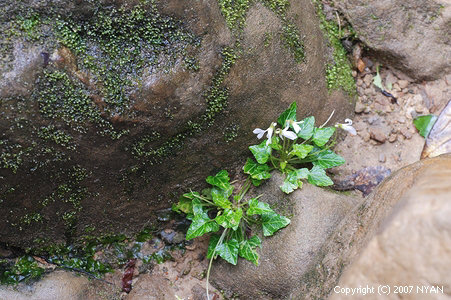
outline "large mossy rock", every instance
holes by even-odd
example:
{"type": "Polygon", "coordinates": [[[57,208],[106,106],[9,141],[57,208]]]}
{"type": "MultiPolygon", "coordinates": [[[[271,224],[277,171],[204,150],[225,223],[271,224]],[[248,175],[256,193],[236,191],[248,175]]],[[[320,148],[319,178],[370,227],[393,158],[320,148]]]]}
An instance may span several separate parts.
{"type": "Polygon", "coordinates": [[[348,65],[342,63],[335,66],[335,71],[341,70],[340,76],[329,76],[326,84],[326,69],[332,69],[334,52],[321,29],[313,4],[309,1],[244,1],[242,6],[229,5],[227,1],[174,0],[157,2],[150,1],[29,1],[5,1],[0,18],[2,32],[0,76],[0,203],[0,241],[21,246],[31,246],[40,241],[63,242],[88,234],[115,233],[132,233],[155,221],[154,212],[167,207],[184,191],[202,186],[205,177],[226,167],[232,173],[239,169],[248,154],[247,146],[257,141],[251,130],[257,127],[266,128],[293,100],[298,102],[299,117],[313,115],[322,123],[334,109],[333,122],[345,119],[352,110],[352,97],[340,90],[328,91],[327,86],[339,87],[342,79],[347,80],[347,92],[352,79],[348,65]]]}

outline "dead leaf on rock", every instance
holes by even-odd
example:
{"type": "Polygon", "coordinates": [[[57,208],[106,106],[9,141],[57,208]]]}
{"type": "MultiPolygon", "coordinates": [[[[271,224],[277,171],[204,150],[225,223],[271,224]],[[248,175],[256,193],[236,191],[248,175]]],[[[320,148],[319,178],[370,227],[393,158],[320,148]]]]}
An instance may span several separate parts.
{"type": "Polygon", "coordinates": [[[377,185],[382,182],[383,179],[387,177],[391,174],[391,170],[386,168],[382,166],[377,166],[375,167],[370,167],[364,168],[355,172],[351,175],[347,177],[342,181],[335,183],[333,187],[336,190],[349,190],[356,189],[361,191],[365,197],[370,194],[377,185]]]}
{"type": "Polygon", "coordinates": [[[124,276],[123,274],[122,281],[122,291],[128,293],[131,291],[132,287],[132,283],[133,277],[136,261],[136,259],[133,259],[129,260],[125,267],[124,276]]]}
{"type": "Polygon", "coordinates": [[[426,139],[424,148],[421,155],[421,159],[435,157],[445,153],[451,153],[451,99],[447,105],[440,114],[438,118],[426,139]]]}

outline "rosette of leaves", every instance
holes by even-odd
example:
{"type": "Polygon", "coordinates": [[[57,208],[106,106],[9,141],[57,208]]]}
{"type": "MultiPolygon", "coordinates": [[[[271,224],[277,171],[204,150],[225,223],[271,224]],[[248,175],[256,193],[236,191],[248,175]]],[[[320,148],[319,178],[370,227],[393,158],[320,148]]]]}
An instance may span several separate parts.
{"type": "Polygon", "coordinates": [[[258,265],[259,256],[255,248],[261,247],[261,239],[256,235],[247,235],[251,223],[261,225],[263,236],[270,236],[290,223],[289,219],[274,212],[268,204],[260,201],[258,196],[245,201],[244,197],[250,186],[250,180],[246,181],[242,189],[234,194],[234,188],[230,183],[230,179],[226,170],[222,170],[214,176],[209,176],[206,180],[212,187],[204,190],[200,193],[192,191],[181,196],[178,203],[173,206],[174,211],[186,214],[188,219],[192,221],[185,238],[190,240],[208,233],[213,233],[210,238],[207,256],[211,261],[219,256],[231,264],[236,265],[239,257],[246,259],[258,265]]]}
{"type": "Polygon", "coordinates": [[[269,140],[264,140],[260,144],[251,146],[249,148],[255,159],[249,158],[243,168],[244,172],[250,175],[253,184],[257,186],[264,180],[271,177],[271,171],[276,169],[285,174],[285,179],[283,183],[280,187],[282,191],[288,194],[297,189],[302,187],[304,181],[317,186],[328,186],[333,184],[332,180],[328,177],[325,170],[334,167],[344,164],[345,160],[330,149],[334,143],[331,139],[335,132],[336,127],[315,127],[315,119],[312,115],[298,122],[296,118],[296,102],[294,102],[277,118],[277,124],[285,130],[273,128],[275,134],[268,136],[269,140]],[[283,133],[289,130],[296,134],[296,139],[287,138],[283,133]]]}

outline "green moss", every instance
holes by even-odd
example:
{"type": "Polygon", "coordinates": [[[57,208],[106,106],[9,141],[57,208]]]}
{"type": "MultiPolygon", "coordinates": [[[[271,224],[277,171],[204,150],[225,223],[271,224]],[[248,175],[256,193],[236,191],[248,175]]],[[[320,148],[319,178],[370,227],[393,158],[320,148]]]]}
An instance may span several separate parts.
{"type": "Polygon", "coordinates": [[[33,279],[39,279],[44,272],[44,269],[38,266],[37,262],[30,256],[26,255],[18,258],[13,264],[6,260],[0,260],[0,284],[16,284],[22,281],[27,281],[33,279]]]}
{"type": "Polygon", "coordinates": [[[155,5],[151,4],[146,7],[139,5],[131,9],[105,9],[100,6],[94,18],[86,20],[64,19],[60,18],[56,27],[60,42],[72,50],[78,56],[80,68],[89,71],[97,81],[101,83],[101,89],[104,105],[102,113],[112,116],[125,114],[129,112],[130,101],[128,95],[130,87],[138,82],[146,68],[169,68],[174,65],[178,57],[184,57],[186,67],[191,70],[198,69],[195,58],[189,55],[188,46],[195,47],[199,46],[200,40],[192,34],[181,29],[182,25],[178,22],[170,18],[161,16],[158,12],[155,5]]]}
{"type": "Polygon", "coordinates": [[[56,128],[54,125],[49,125],[47,126],[42,126],[38,132],[38,136],[42,139],[48,141],[54,142],[54,143],[63,147],[69,150],[73,150],[77,149],[75,143],[71,140],[73,140],[72,136],[61,130],[56,128]]]}
{"type": "Polygon", "coordinates": [[[326,70],[326,76],[327,86],[329,90],[334,90],[341,89],[348,93],[352,97],[356,96],[356,87],[354,78],[352,76],[352,68],[349,62],[346,51],[341,43],[341,34],[339,26],[333,21],[328,21],[325,16],[324,12],[322,10],[322,3],[318,0],[312,0],[316,7],[317,13],[320,20],[320,25],[333,49],[333,63],[328,64],[326,70]]]}
{"type": "Polygon", "coordinates": [[[224,140],[228,143],[232,141],[238,136],[238,132],[240,128],[240,126],[236,124],[232,124],[224,128],[223,134],[224,136],[224,140]]]}
{"type": "Polygon", "coordinates": [[[285,46],[291,51],[295,61],[299,63],[303,62],[305,58],[304,47],[298,30],[296,26],[288,22],[284,22],[282,39],[284,43],[285,46]]]}
{"type": "Polygon", "coordinates": [[[41,18],[39,14],[35,13],[34,13],[27,17],[24,17],[20,16],[16,19],[20,29],[24,31],[31,40],[38,40],[41,36],[40,31],[39,33],[38,28],[41,24],[41,18]]]}
{"type": "Polygon", "coordinates": [[[7,139],[0,139],[0,168],[9,169],[14,173],[16,173],[18,169],[21,165],[26,157],[28,157],[33,149],[32,145],[28,147],[22,145],[18,143],[13,143],[7,139]]]}
{"type": "Polygon", "coordinates": [[[228,27],[233,31],[235,31],[239,29],[243,29],[246,18],[247,11],[249,8],[250,0],[218,0],[218,2],[221,12],[225,19],[228,27]]]}

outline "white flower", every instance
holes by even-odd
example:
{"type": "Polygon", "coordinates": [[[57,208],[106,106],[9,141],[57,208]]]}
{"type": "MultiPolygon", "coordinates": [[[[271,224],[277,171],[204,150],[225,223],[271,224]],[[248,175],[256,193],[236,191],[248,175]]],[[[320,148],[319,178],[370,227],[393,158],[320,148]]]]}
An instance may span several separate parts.
{"type": "Polygon", "coordinates": [[[290,120],[288,121],[289,123],[293,128],[296,133],[298,133],[301,129],[299,125],[300,124],[301,124],[305,121],[294,122],[296,121],[290,120]]]}
{"type": "Polygon", "coordinates": [[[264,130],[263,130],[259,128],[254,129],[253,132],[255,134],[257,134],[257,138],[260,139],[262,138],[265,133],[267,133],[266,138],[267,136],[267,140],[268,138],[266,145],[268,145],[271,143],[271,139],[276,125],[278,125],[275,123],[271,123],[270,127],[268,129],[264,130]]]}
{"type": "Polygon", "coordinates": [[[294,140],[298,137],[297,136],[294,132],[287,130],[289,129],[289,125],[282,130],[280,129],[275,130],[277,135],[278,133],[281,138],[285,137],[289,139],[294,140]]]}
{"type": "Polygon", "coordinates": [[[355,129],[352,125],[353,121],[349,119],[345,119],[345,123],[343,124],[339,123],[335,124],[335,127],[340,128],[348,132],[352,135],[356,135],[357,133],[355,129]]]}

